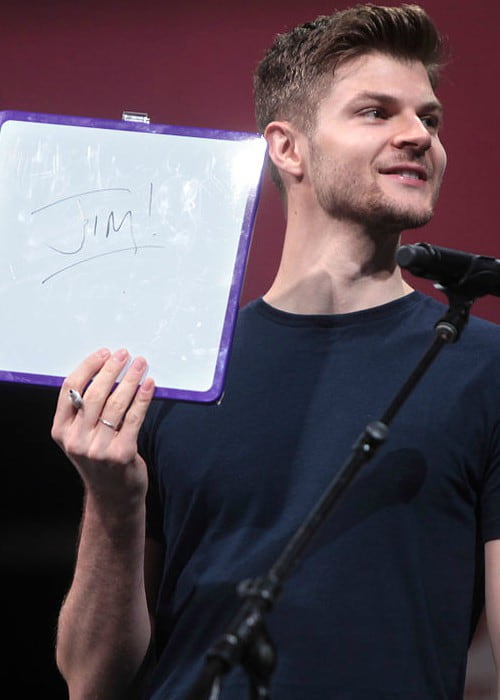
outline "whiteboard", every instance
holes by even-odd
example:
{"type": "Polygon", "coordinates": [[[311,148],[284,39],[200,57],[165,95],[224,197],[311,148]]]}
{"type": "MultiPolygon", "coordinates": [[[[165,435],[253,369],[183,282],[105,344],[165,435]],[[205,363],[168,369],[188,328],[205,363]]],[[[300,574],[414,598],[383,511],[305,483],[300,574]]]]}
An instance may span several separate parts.
{"type": "Polygon", "coordinates": [[[0,325],[3,339],[0,345],[0,381],[58,386],[86,355],[101,347],[126,347],[133,357],[141,355],[148,360],[148,374],[156,380],[156,397],[205,402],[217,401],[222,392],[259,195],[266,148],[264,139],[257,134],[19,112],[0,111],[0,325]]]}

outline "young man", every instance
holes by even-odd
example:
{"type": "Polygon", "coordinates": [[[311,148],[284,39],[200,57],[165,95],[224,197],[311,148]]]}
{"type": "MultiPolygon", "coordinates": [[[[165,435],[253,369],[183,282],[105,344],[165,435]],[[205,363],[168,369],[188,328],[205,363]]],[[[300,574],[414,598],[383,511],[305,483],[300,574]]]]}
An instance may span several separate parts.
{"type": "MultiPolygon", "coordinates": [[[[401,230],[422,225],[432,216],[447,158],[439,137],[441,106],[434,92],[442,45],[433,24],[420,8],[360,6],[315,20],[278,38],[256,71],[255,90],[259,125],[268,141],[273,172],[286,206],[286,235],[280,268],[269,292],[240,312],[222,404],[212,406],[152,401],[153,380],[142,381],[146,361],[136,357],[113,394],[110,390],[129,358],[126,351],[100,351],[89,357],[64,381],[52,433],[78,470],[85,486],[85,505],[74,580],[60,613],[56,656],[73,700],[140,698],[178,700],[184,698],[204,663],[205,653],[239,607],[235,584],[266,572],[344,462],[365,424],[381,416],[432,341],[434,325],[446,307],[410,289],[394,261],[401,230]],[[79,411],[67,400],[69,387],[82,393],[92,377],[79,411]],[[145,668],[154,653],[157,662],[144,696],[145,668]]],[[[472,317],[459,342],[443,349],[392,424],[388,440],[356,478],[290,578],[266,623],[279,658],[270,689],[273,700],[364,700],[462,698],[468,645],[485,598],[494,653],[500,660],[500,331],[494,325],[472,317]]],[[[247,678],[240,667],[223,678],[221,700],[247,698],[247,678]]]]}

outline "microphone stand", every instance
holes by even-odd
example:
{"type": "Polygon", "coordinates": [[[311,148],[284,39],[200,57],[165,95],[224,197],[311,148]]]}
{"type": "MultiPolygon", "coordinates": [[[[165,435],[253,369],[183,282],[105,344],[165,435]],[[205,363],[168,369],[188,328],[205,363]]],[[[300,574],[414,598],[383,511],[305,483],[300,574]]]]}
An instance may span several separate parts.
{"type": "Polygon", "coordinates": [[[238,664],[242,666],[248,676],[250,700],[259,700],[270,697],[270,681],[277,662],[276,651],[266,629],[264,618],[279,598],[286,578],[291,573],[311,539],[319,529],[362,466],[373,457],[377,449],[387,438],[389,425],[418,382],[443,347],[458,340],[468,321],[470,309],[475,299],[487,292],[481,289],[481,283],[465,279],[452,287],[435,286],[447,295],[449,302],[449,309],[435,325],[435,338],[380,419],[369,423],[352,446],[351,453],[318,501],[265,575],[240,582],[237,588],[239,595],[244,601],[226,630],[207,652],[204,666],[187,695],[185,700],[218,700],[222,684],[222,677],[238,664]]]}

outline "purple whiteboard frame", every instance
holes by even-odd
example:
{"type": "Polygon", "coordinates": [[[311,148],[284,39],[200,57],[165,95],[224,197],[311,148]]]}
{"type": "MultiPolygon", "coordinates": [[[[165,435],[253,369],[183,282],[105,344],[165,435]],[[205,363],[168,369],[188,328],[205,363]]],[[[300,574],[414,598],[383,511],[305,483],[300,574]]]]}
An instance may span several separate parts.
{"type": "MultiPolygon", "coordinates": [[[[239,304],[262,183],[265,158],[265,147],[263,147],[262,166],[258,180],[250,189],[247,199],[237,249],[228,299],[223,321],[221,338],[216,360],[212,384],[208,390],[201,391],[163,386],[156,386],[155,397],[192,402],[214,403],[222,397],[230,351],[233,339],[239,304]]],[[[113,120],[8,110],[0,112],[0,138],[3,125],[10,120],[35,123],[85,127],[92,129],[111,129],[124,131],[185,136],[192,138],[247,141],[253,139],[263,140],[259,134],[254,133],[168,125],[122,120],[113,120]]],[[[61,387],[64,376],[10,371],[6,368],[0,368],[0,381],[6,382],[61,387]]]]}

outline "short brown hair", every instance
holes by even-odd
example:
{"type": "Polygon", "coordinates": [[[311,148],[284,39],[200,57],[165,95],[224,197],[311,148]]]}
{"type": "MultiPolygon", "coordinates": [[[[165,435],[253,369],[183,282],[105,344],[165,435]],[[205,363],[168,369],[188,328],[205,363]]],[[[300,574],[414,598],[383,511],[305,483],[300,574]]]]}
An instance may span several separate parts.
{"type": "MultiPolygon", "coordinates": [[[[318,103],[329,87],[335,67],[342,62],[374,51],[378,51],[401,59],[421,61],[426,69],[432,86],[436,86],[438,75],[444,59],[442,38],[429,16],[420,6],[404,4],[396,7],[362,4],[327,15],[322,15],[285,33],[277,35],[273,44],[256,68],[254,76],[254,91],[257,128],[263,133],[268,123],[276,119],[291,121],[299,128],[307,132],[313,128],[318,103]]],[[[276,182],[277,172],[272,174],[276,182]]]]}

